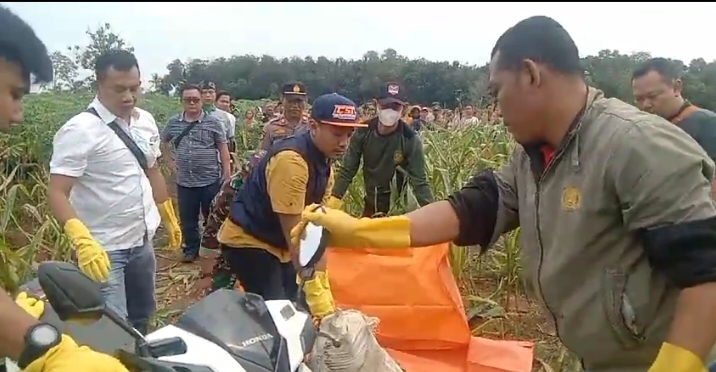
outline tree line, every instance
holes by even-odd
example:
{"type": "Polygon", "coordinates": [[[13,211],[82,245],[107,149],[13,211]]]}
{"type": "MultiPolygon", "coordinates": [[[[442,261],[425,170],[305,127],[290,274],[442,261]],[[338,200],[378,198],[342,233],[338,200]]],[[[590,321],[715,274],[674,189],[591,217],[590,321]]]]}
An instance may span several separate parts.
{"type": "MultiPolygon", "coordinates": [[[[150,77],[154,91],[164,94],[173,94],[179,86],[185,83],[199,83],[209,81],[216,83],[219,89],[229,92],[234,99],[258,100],[264,98],[279,99],[282,83],[296,80],[305,83],[311,97],[335,91],[362,104],[374,98],[382,84],[388,81],[398,81],[404,86],[410,102],[425,105],[437,102],[446,107],[469,104],[481,106],[489,105],[492,100],[487,93],[488,77],[488,66],[467,65],[454,61],[429,61],[425,59],[409,59],[391,48],[382,52],[369,51],[359,59],[312,57],[276,58],[268,55],[258,56],[253,55],[235,56],[210,60],[194,59],[183,61],[177,59],[170,63],[164,75],[154,74],[150,77]]],[[[90,69],[95,57],[107,49],[120,48],[132,50],[131,46],[110,28],[108,23],[96,29],[87,31],[89,41],[87,46],[72,46],[65,52],[54,52],[53,57],[57,78],[48,89],[77,91],[92,88],[93,77],[77,80],[82,69],[90,69]]],[[[588,81],[611,97],[617,97],[627,102],[633,102],[631,91],[631,73],[640,63],[652,57],[648,52],[624,54],[616,50],[602,50],[597,54],[582,59],[588,81]]],[[[716,61],[708,62],[700,58],[687,62],[673,60],[683,69],[684,96],[700,107],[716,110],[716,61]]]]}

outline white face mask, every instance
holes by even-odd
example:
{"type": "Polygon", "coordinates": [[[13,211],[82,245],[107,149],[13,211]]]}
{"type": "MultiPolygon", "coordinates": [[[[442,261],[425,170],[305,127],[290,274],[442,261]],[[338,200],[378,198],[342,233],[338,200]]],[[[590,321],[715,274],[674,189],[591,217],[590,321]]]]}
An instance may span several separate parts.
{"type": "Polygon", "coordinates": [[[381,109],[378,115],[380,123],[386,126],[391,127],[395,125],[399,121],[401,114],[401,112],[391,109],[381,109]]]}

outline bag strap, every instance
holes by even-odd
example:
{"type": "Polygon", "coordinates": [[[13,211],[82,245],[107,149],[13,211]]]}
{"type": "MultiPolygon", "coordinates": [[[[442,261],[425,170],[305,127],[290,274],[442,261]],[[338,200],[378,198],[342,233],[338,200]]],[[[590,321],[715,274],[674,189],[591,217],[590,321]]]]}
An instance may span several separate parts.
{"type": "Polygon", "coordinates": [[[184,138],[198,123],[198,121],[196,121],[189,124],[173,141],[174,148],[177,149],[179,145],[184,138]]]}
{"type": "MultiPolygon", "coordinates": [[[[121,128],[119,126],[115,121],[113,121],[107,124],[122,141],[134,156],[138,162],[141,168],[146,172],[149,169],[147,160],[143,152],[139,148],[134,140],[130,137],[128,133],[121,128]]],[[[93,108],[89,108],[86,112],[87,112],[101,119],[101,118],[97,111],[93,108]]]]}

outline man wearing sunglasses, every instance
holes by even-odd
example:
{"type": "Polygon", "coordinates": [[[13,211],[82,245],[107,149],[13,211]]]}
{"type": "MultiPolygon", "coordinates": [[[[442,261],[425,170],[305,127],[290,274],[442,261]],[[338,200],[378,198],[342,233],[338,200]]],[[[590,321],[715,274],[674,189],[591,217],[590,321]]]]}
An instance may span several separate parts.
{"type": "Polygon", "coordinates": [[[161,134],[161,138],[170,168],[176,173],[177,187],[177,195],[182,234],[184,236],[183,263],[193,262],[198,258],[201,241],[198,226],[200,212],[204,217],[205,222],[208,215],[211,202],[220,189],[222,181],[230,179],[230,158],[227,139],[223,124],[215,117],[206,112],[202,107],[202,91],[197,85],[185,85],[181,90],[183,112],[171,118],[161,134]]]}

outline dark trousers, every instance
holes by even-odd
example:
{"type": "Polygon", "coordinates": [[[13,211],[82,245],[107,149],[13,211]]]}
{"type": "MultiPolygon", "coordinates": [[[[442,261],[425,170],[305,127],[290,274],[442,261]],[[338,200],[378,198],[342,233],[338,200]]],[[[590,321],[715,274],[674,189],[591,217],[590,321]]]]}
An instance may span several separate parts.
{"type": "Polygon", "coordinates": [[[222,255],[230,270],[237,278],[243,288],[246,292],[260,295],[265,300],[296,300],[298,288],[296,271],[291,263],[283,263],[275,256],[263,249],[244,247],[240,248],[222,247],[222,255]]]}
{"type": "MultiPolygon", "coordinates": [[[[392,191],[390,185],[383,187],[378,187],[370,192],[371,190],[367,191],[364,201],[364,209],[362,217],[379,217],[387,215],[391,208],[391,197],[392,191]]],[[[405,202],[407,199],[403,194],[407,185],[406,176],[401,171],[396,171],[394,174],[397,188],[397,192],[400,198],[405,202]]]]}
{"type": "Polygon", "coordinates": [[[184,241],[184,254],[196,257],[198,256],[201,242],[201,237],[199,231],[199,216],[200,212],[206,221],[208,215],[211,202],[218,192],[221,186],[221,180],[218,180],[212,184],[201,187],[186,187],[177,185],[177,195],[181,228],[184,241]]]}

